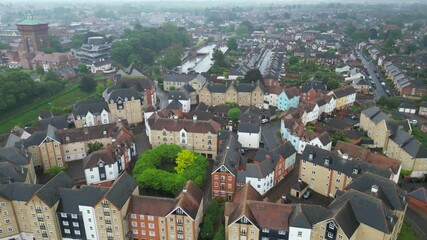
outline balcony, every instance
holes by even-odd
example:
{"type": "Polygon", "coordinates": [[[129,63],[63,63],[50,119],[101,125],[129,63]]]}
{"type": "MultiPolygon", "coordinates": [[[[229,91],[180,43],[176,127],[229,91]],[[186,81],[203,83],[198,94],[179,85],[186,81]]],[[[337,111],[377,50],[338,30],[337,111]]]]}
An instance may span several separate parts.
{"type": "Polygon", "coordinates": [[[102,206],[105,208],[109,208],[109,204],[105,202],[101,204],[103,205],[102,206]]]}
{"type": "Polygon", "coordinates": [[[44,219],[39,217],[38,216],[38,221],[43,222],[44,222],[44,219]]]}
{"type": "Polygon", "coordinates": [[[114,238],[112,237],[107,237],[107,240],[114,240],[114,238]]]}
{"type": "Polygon", "coordinates": [[[245,231],[241,231],[241,234],[239,235],[243,236],[247,236],[247,232],[245,231]]]}
{"type": "Polygon", "coordinates": [[[110,216],[110,212],[108,211],[104,211],[104,215],[106,216],[110,216]]]}
{"type": "Polygon", "coordinates": [[[112,228],[107,228],[106,231],[110,233],[112,233],[112,228]]]}
{"type": "Polygon", "coordinates": [[[107,224],[111,224],[111,220],[105,220],[106,225],[107,224]]]}
{"type": "Polygon", "coordinates": [[[183,226],[183,222],[182,221],[178,221],[177,224],[179,226],[183,226]]]}
{"type": "Polygon", "coordinates": [[[48,235],[44,233],[42,235],[43,238],[48,238],[48,235]]]}
{"type": "Polygon", "coordinates": [[[46,230],[46,228],[43,224],[42,226],[41,224],[40,229],[45,230],[46,230]]]}
{"type": "Polygon", "coordinates": [[[40,209],[36,209],[36,213],[42,213],[42,210],[40,209]]]}

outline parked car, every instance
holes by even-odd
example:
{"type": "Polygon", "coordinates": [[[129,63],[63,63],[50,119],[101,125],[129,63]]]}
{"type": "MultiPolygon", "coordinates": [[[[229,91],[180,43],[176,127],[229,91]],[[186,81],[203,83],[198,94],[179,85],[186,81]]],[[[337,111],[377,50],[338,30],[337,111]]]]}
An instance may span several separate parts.
{"type": "Polygon", "coordinates": [[[413,119],[409,121],[411,125],[412,125],[416,126],[418,123],[419,122],[415,119],[413,119]]]}
{"type": "Polygon", "coordinates": [[[303,195],[303,199],[307,199],[311,197],[311,190],[307,190],[303,195]]]}
{"type": "Polygon", "coordinates": [[[382,81],[381,84],[383,86],[387,85],[385,83],[385,82],[382,81]]]}
{"type": "Polygon", "coordinates": [[[358,117],[357,116],[353,114],[351,114],[347,115],[351,118],[350,119],[354,120],[358,120],[358,117]]]}
{"type": "Polygon", "coordinates": [[[386,94],[389,96],[391,96],[391,94],[389,90],[385,90],[386,94]]]}
{"type": "Polygon", "coordinates": [[[411,178],[411,182],[414,183],[420,183],[424,182],[424,179],[422,178],[411,178]]]}
{"type": "Polygon", "coordinates": [[[263,124],[267,123],[268,122],[270,121],[267,119],[262,119],[261,122],[263,124]]]}

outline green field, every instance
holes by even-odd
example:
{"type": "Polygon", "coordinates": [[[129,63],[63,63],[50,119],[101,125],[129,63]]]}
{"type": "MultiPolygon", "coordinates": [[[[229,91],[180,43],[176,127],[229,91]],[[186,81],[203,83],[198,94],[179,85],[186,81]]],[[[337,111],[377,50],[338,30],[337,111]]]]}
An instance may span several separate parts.
{"type": "Polygon", "coordinates": [[[25,104],[10,111],[0,114],[0,133],[5,133],[9,131],[16,125],[22,126],[27,125],[33,125],[37,122],[38,113],[44,110],[49,110],[53,107],[67,108],[71,106],[77,101],[83,99],[89,98],[91,95],[90,93],[86,93],[81,91],[79,83],[74,83],[64,89],[53,96],[41,98],[41,99],[25,104]]]}
{"type": "Polygon", "coordinates": [[[404,221],[402,226],[401,231],[399,235],[397,240],[420,240],[416,233],[410,224],[406,221],[404,221]]]}

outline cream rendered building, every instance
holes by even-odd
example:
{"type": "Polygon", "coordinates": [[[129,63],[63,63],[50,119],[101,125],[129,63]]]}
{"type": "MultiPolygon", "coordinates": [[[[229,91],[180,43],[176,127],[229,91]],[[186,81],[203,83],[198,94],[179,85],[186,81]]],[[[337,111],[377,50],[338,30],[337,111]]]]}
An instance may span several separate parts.
{"type": "Polygon", "coordinates": [[[135,124],[143,122],[143,114],[142,110],[143,106],[143,94],[139,92],[134,88],[126,88],[120,89],[110,88],[103,92],[104,100],[108,103],[108,107],[110,111],[110,119],[112,122],[116,122],[120,120],[126,119],[129,124],[135,124]]]}

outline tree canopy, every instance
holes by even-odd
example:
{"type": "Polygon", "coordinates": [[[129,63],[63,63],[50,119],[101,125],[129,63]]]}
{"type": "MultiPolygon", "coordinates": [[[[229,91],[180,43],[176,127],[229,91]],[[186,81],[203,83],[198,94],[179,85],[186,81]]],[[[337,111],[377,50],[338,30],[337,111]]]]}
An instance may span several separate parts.
{"type": "Polygon", "coordinates": [[[88,143],[88,154],[89,154],[96,151],[103,149],[104,145],[103,147],[103,143],[96,141],[92,143],[88,143]]]}
{"type": "Polygon", "coordinates": [[[85,76],[82,76],[80,86],[81,90],[88,93],[93,92],[96,88],[97,84],[95,80],[91,77],[87,75],[83,75],[85,76]]]}
{"type": "Polygon", "coordinates": [[[170,23],[166,23],[162,27],[156,28],[137,28],[132,31],[126,28],[123,38],[127,40],[123,40],[114,42],[111,49],[111,54],[112,60],[116,63],[126,66],[133,62],[150,65],[154,62],[154,56],[159,53],[175,44],[185,47],[189,46],[190,40],[185,28],[178,27],[170,23]]]}
{"type": "Polygon", "coordinates": [[[247,72],[242,80],[242,82],[249,83],[256,82],[260,80],[262,80],[262,75],[259,69],[252,69],[247,72]]]}
{"type": "Polygon", "coordinates": [[[233,121],[237,121],[239,119],[241,112],[241,110],[240,109],[235,107],[236,108],[231,108],[228,112],[228,117],[233,121]]]}
{"type": "Polygon", "coordinates": [[[239,49],[238,48],[238,46],[237,42],[236,37],[230,37],[227,42],[227,47],[228,47],[230,51],[235,50],[239,49]]]}
{"type": "Polygon", "coordinates": [[[137,161],[134,168],[133,173],[134,178],[138,181],[141,187],[171,194],[174,194],[182,188],[186,181],[191,180],[196,184],[200,186],[205,181],[205,174],[209,164],[205,157],[188,150],[183,149],[176,145],[170,145],[162,144],[156,148],[144,152],[137,161]],[[167,171],[164,166],[174,164],[176,165],[176,167],[167,171]]]}
{"type": "Polygon", "coordinates": [[[239,25],[236,31],[237,36],[240,37],[249,37],[252,32],[254,31],[254,27],[251,22],[250,22],[246,20],[239,25]]]}

